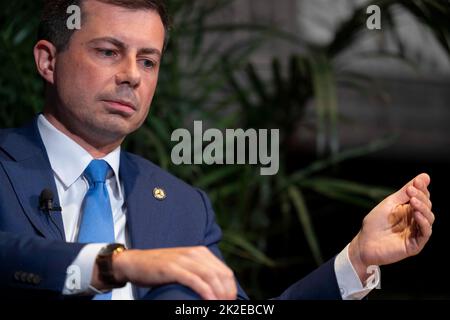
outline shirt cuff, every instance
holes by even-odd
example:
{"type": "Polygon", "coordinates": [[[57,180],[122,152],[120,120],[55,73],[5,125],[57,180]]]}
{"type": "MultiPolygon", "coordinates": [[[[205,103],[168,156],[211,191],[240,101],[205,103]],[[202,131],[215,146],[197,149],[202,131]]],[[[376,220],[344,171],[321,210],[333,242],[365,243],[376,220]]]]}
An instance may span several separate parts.
{"type": "Polygon", "coordinates": [[[380,277],[381,273],[379,266],[370,266],[367,271],[371,276],[367,279],[365,287],[361,282],[360,279],[351,262],[348,253],[349,244],[336,257],[334,264],[335,273],[340,291],[343,300],[361,300],[375,288],[380,289],[380,277]]]}
{"type": "Polygon", "coordinates": [[[100,244],[88,244],[84,246],[70,266],[66,269],[66,275],[65,284],[62,293],[64,295],[75,295],[91,293],[90,285],[95,262],[96,258],[100,251],[108,243],[104,243],[100,244]]]}

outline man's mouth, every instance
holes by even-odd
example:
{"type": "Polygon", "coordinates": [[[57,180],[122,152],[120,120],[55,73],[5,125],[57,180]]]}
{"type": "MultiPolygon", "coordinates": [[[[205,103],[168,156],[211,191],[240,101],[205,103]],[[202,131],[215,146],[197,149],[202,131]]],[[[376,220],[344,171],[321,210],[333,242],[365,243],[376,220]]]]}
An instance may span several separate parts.
{"type": "Polygon", "coordinates": [[[103,100],[101,101],[105,102],[108,107],[112,110],[125,115],[131,115],[136,112],[136,108],[135,104],[129,101],[125,100],[103,100]]]}

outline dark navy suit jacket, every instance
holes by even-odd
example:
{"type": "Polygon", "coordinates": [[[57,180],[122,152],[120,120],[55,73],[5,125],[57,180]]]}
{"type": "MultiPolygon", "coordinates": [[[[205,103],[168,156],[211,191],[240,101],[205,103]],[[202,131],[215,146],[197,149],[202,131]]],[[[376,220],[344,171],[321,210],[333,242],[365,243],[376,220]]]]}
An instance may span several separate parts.
{"type": "MultiPolygon", "coordinates": [[[[53,174],[46,151],[37,128],[37,117],[31,123],[21,128],[0,130],[0,296],[27,298],[65,299],[61,294],[66,275],[66,269],[76,257],[84,245],[77,243],[66,243],[61,213],[53,212],[49,214],[39,210],[39,195],[43,189],[48,188],[57,196],[57,191],[53,174]]],[[[217,245],[221,238],[221,231],[214,219],[214,213],[208,198],[203,192],[188,185],[143,158],[123,151],[121,155],[120,170],[120,178],[124,185],[127,210],[127,226],[132,248],[145,249],[191,246],[207,246],[215,255],[222,258],[217,245]],[[167,192],[167,198],[163,201],[155,199],[152,194],[154,187],[161,187],[167,192]]],[[[340,295],[334,271],[334,259],[331,260],[286,290],[278,299],[339,299],[340,295]]],[[[189,289],[179,285],[168,285],[152,288],[138,288],[137,299],[197,299],[197,295],[189,289]]],[[[247,299],[245,292],[239,287],[238,299],[247,299]]],[[[55,203],[60,202],[55,195],[55,203]]]]}

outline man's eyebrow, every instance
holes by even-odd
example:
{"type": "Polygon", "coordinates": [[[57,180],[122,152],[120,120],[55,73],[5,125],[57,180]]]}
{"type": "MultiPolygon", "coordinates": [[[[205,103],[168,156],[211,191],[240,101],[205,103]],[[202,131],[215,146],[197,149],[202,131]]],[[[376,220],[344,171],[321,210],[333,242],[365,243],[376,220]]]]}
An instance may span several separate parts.
{"type": "Polygon", "coordinates": [[[139,55],[140,54],[153,54],[158,56],[159,57],[163,56],[162,55],[161,53],[158,49],[154,48],[142,48],[138,50],[139,55]]]}
{"type": "MultiPolygon", "coordinates": [[[[128,45],[114,37],[99,37],[101,38],[96,38],[89,41],[89,43],[102,42],[100,41],[108,42],[125,51],[128,47],[128,45]]],[[[162,55],[159,49],[148,47],[150,48],[140,48],[138,51],[139,54],[154,54],[161,58],[162,55]]]]}

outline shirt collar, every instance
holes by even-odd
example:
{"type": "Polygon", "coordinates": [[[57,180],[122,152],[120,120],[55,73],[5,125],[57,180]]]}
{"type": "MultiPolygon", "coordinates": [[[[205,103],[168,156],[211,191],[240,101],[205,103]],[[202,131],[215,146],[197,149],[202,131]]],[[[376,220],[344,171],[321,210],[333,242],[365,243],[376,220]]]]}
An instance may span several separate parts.
{"type": "MultiPolygon", "coordinates": [[[[69,188],[83,173],[86,168],[94,158],[84,149],[73,140],[53,126],[41,113],[38,118],[38,129],[47,152],[51,166],[55,174],[61,181],[64,184],[65,188],[69,188]]],[[[119,179],[120,155],[120,146],[114,150],[103,158],[111,167],[115,178],[120,195],[122,195],[121,186],[119,179]]]]}

